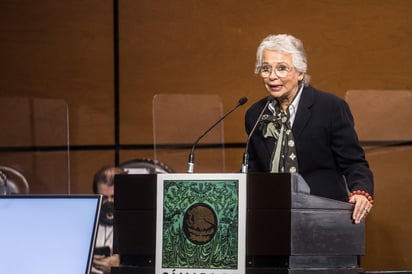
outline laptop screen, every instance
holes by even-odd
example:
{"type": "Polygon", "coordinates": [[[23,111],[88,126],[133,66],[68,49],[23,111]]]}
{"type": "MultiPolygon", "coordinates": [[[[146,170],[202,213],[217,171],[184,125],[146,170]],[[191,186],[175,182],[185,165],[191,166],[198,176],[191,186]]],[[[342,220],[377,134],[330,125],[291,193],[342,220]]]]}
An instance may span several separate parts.
{"type": "Polygon", "coordinates": [[[0,252],[0,273],[17,274],[25,273],[38,274],[56,274],[89,273],[91,265],[92,255],[96,234],[101,200],[101,196],[97,195],[10,195],[8,196],[0,196],[0,241],[1,245],[0,252]]]}

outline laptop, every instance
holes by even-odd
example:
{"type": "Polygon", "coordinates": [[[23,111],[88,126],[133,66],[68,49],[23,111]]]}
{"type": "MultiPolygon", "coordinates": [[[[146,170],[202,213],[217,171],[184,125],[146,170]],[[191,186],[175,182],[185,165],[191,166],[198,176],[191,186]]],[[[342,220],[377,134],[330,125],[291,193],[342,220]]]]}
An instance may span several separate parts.
{"type": "Polygon", "coordinates": [[[17,274],[25,273],[34,274],[77,274],[90,272],[100,210],[101,200],[101,195],[6,195],[0,197],[0,241],[1,245],[0,252],[0,273],[17,274]]]}

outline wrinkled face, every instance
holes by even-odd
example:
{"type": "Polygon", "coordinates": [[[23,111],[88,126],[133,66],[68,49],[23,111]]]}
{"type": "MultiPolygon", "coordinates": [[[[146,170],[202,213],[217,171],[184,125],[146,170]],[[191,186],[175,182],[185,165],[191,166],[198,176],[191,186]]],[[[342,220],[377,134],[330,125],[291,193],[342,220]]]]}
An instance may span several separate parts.
{"type": "Polygon", "coordinates": [[[261,71],[260,75],[266,88],[270,95],[276,98],[281,101],[291,101],[297,92],[298,88],[298,82],[303,79],[303,73],[298,72],[293,65],[292,58],[292,54],[285,54],[277,51],[267,50],[263,50],[262,67],[267,69],[265,71],[261,71]],[[279,75],[283,76],[284,73],[287,76],[281,77],[277,76],[279,75]],[[287,73],[284,71],[287,70],[287,73]]]}

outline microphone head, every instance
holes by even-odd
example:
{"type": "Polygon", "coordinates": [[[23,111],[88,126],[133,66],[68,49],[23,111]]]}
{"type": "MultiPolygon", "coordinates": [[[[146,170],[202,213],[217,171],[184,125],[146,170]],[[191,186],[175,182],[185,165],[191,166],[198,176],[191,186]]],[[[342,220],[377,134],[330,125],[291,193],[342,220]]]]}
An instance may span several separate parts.
{"type": "Polygon", "coordinates": [[[238,102],[240,104],[238,105],[242,105],[245,104],[248,100],[248,98],[244,96],[245,97],[240,98],[238,102]]]}

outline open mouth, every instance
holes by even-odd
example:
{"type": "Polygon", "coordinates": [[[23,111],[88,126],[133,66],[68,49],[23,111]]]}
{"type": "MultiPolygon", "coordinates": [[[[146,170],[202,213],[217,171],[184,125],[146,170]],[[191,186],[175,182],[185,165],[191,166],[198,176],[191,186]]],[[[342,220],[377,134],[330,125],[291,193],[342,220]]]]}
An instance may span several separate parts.
{"type": "Polygon", "coordinates": [[[269,89],[272,91],[280,91],[282,89],[283,85],[268,85],[269,89]]]}

